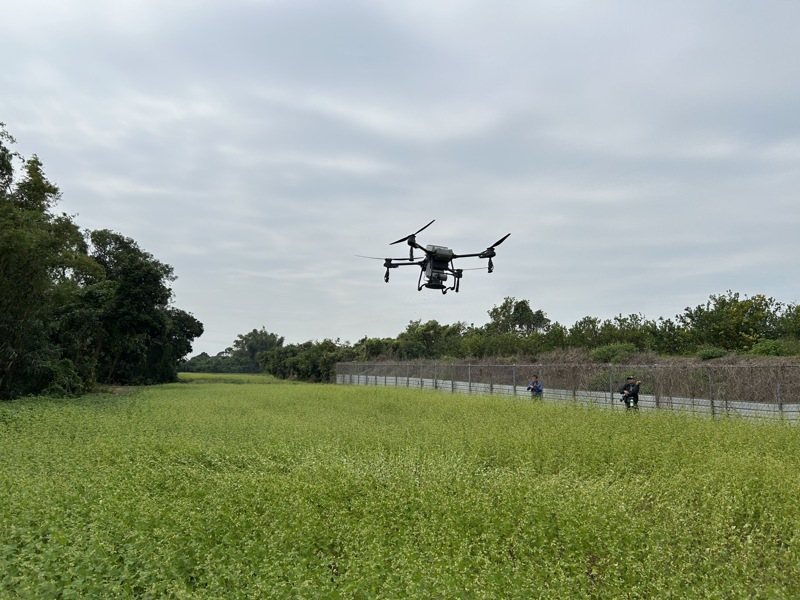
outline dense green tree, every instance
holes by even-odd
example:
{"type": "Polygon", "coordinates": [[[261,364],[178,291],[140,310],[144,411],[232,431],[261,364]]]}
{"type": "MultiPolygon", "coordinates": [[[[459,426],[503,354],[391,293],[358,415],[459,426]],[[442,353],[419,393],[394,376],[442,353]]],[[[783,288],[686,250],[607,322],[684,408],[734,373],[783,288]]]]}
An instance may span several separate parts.
{"type": "Polygon", "coordinates": [[[11,148],[15,141],[0,123],[0,399],[31,393],[79,393],[97,381],[121,383],[147,383],[175,379],[177,361],[190,350],[192,340],[202,333],[202,326],[193,316],[170,305],[172,269],[139,249],[133,240],[105,230],[91,233],[91,246],[71,217],[52,213],[61,195],[59,188],[46,178],[41,160],[35,155],[27,160],[11,148]]]}
{"type": "Polygon", "coordinates": [[[491,308],[488,312],[490,319],[487,330],[494,333],[508,333],[527,334],[545,331],[551,322],[541,310],[533,311],[528,300],[518,300],[512,297],[506,297],[501,304],[491,308]]]}
{"type": "Polygon", "coordinates": [[[315,382],[327,382],[332,380],[335,372],[335,363],[345,361],[353,361],[356,356],[351,346],[327,339],[320,342],[309,341],[301,344],[292,344],[285,346],[277,346],[272,349],[259,354],[259,361],[264,371],[277,377],[288,379],[297,379],[315,382]]]}
{"type": "Polygon", "coordinates": [[[780,337],[796,340],[800,340],[800,305],[788,305],[781,315],[777,325],[777,332],[780,337]]]}
{"type": "Polygon", "coordinates": [[[135,241],[110,230],[91,231],[91,256],[103,270],[105,285],[103,297],[105,302],[99,309],[99,334],[95,340],[94,355],[99,381],[127,384],[146,384],[172,380],[176,378],[178,362],[191,346],[191,341],[202,333],[202,325],[191,315],[170,306],[172,291],[168,284],[175,279],[172,267],[157,260],[149,253],[142,250],[135,241]]]}
{"type": "Polygon", "coordinates": [[[600,335],[601,327],[601,320],[595,317],[587,316],[574,323],[568,330],[568,341],[569,345],[574,347],[593,348],[601,344],[601,339],[600,335]]]}
{"type": "Polygon", "coordinates": [[[749,298],[742,298],[738,292],[729,291],[725,294],[712,295],[704,305],[699,305],[694,308],[686,308],[683,314],[678,316],[679,323],[690,332],[690,338],[695,346],[708,345],[723,348],[727,350],[748,350],[761,339],[775,339],[779,332],[780,315],[783,308],[782,304],[771,298],[759,294],[749,298]]]}
{"type": "Polygon", "coordinates": [[[465,324],[459,322],[449,325],[443,325],[434,320],[424,321],[416,320],[408,323],[407,329],[398,335],[396,349],[398,357],[405,360],[409,359],[430,358],[449,356],[457,356],[459,352],[461,336],[466,328],[465,324]]]}
{"type": "Polygon", "coordinates": [[[74,293],[75,285],[89,267],[85,244],[77,227],[67,215],[54,216],[48,211],[59,198],[59,189],[47,179],[37,157],[26,161],[9,147],[15,141],[0,123],[0,399],[44,390],[58,378],[65,377],[70,381],[68,388],[76,388],[74,366],[64,357],[52,338],[55,309],[74,293]],[[15,181],[15,162],[22,165],[23,175],[15,181]]]}
{"type": "Polygon", "coordinates": [[[687,353],[691,348],[691,343],[689,331],[679,323],[667,318],[662,317],[656,322],[650,322],[648,326],[653,342],[653,350],[660,353],[670,355],[678,355],[687,353]]]}
{"type": "Polygon", "coordinates": [[[257,359],[259,354],[282,346],[284,342],[284,338],[269,332],[263,327],[260,329],[254,329],[248,333],[238,335],[229,352],[232,361],[241,366],[241,372],[257,372],[261,369],[257,359]]]}
{"type": "Polygon", "coordinates": [[[10,148],[17,142],[6,129],[5,123],[0,122],[0,200],[5,200],[11,192],[15,172],[14,162],[20,158],[19,153],[10,148]]]}
{"type": "MultiPolygon", "coordinates": [[[[352,346],[329,340],[284,346],[276,343],[272,349],[257,354],[257,361],[264,370],[278,377],[316,381],[330,381],[335,362],[351,360],[372,361],[388,360],[491,359],[533,360],[542,352],[572,347],[589,349],[594,360],[605,362],[624,362],[637,352],[648,350],[668,354],[694,353],[705,358],[724,355],[729,349],[704,341],[713,338],[707,332],[726,335],[735,334],[732,340],[762,339],[752,346],[751,354],[768,355],[796,354],[800,345],[800,308],[794,305],[786,307],[763,295],[743,300],[731,292],[725,296],[711,296],[708,303],[686,313],[675,321],[668,319],[648,320],[639,314],[621,315],[604,320],[588,315],[568,328],[557,322],[551,322],[542,311],[532,311],[527,301],[507,298],[489,311],[490,322],[483,326],[460,324],[444,325],[434,320],[414,320],[395,338],[363,338],[352,346]]],[[[215,357],[202,354],[188,362],[196,365],[213,365],[215,360],[229,358],[235,350],[231,348],[215,357]]],[[[237,346],[246,347],[244,340],[255,331],[241,337],[237,346]]],[[[262,331],[273,343],[282,339],[262,331]]]]}
{"type": "Polygon", "coordinates": [[[396,357],[397,351],[397,341],[391,338],[372,338],[365,336],[353,345],[353,350],[357,360],[368,361],[378,360],[392,358],[396,357]]]}

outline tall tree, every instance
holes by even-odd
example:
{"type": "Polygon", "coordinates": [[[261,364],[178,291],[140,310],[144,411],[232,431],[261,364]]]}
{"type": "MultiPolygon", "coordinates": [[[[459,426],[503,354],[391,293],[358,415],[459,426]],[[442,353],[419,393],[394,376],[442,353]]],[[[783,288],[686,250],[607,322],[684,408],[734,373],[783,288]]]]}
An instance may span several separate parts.
{"type": "Polygon", "coordinates": [[[54,216],[49,211],[61,195],[58,188],[47,179],[37,156],[27,160],[9,147],[15,141],[0,123],[0,399],[39,391],[51,384],[54,378],[65,376],[72,381],[77,377],[72,364],[64,359],[57,344],[52,340],[53,314],[59,303],[69,295],[72,283],[88,264],[83,239],[77,227],[67,215],[54,216]],[[15,163],[21,163],[23,175],[15,181],[15,163]]]}
{"type": "Polygon", "coordinates": [[[104,304],[100,308],[99,318],[101,334],[96,338],[94,350],[98,380],[111,383],[144,384],[173,380],[176,376],[178,360],[188,351],[191,341],[202,333],[202,324],[189,314],[170,307],[172,291],[168,284],[175,279],[172,267],[155,259],[151,254],[142,250],[135,241],[110,230],[91,231],[91,255],[103,271],[106,284],[103,289],[104,304]]]}
{"type": "Polygon", "coordinates": [[[177,362],[191,349],[191,341],[202,333],[202,324],[191,315],[169,305],[172,293],[168,283],[174,280],[172,268],[140,250],[134,241],[104,229],[91,234],[92,254],[87,241],[71,217],[52,213],[61,195],[59,188],[46,177],[42,163],[36,154],[27,160],[12,149],[15,140],[0,122],[0,398],[11,398],[20,394],[41,392],[76,393],[98,380],[123,383],[147,383],[175,379],[177,362]]]}
{"type": "Polygon", "coordinates": [[[528,300],[518,300],[513,297],[506,297],[499,306],[494,306],[488,312],[490,321],[487,327],[491,332],[500,333],[510,333],[527,334],[546,331],[550,324],[550,320],[542,310],[533,311],[528,300]]]}
{"type": "Polygon", "coordinates": [[[258,359],[258,354],[270,351],[283,345],[284,338],[269,332],[263,326],[259,329],[254,329],[248,333],[238,335],[229,353],[232,360],[240,366],[240,370],[244,372],[258,372],[261,368],[258,359]]]}
{"type": "Polygon", "coordinates": [[[692,309],[687,307],[682,315],[678,315],[679,323],[687,328],[695,345],[707,344],[730,350],[748,350],[761,339],[775,339],[779,334],[783,305],[772,298],[759,294],[749,298],[742,298],[738,292],[729,291],[725,294],[711,295],[705,305],[699,305],[692,309]]]}

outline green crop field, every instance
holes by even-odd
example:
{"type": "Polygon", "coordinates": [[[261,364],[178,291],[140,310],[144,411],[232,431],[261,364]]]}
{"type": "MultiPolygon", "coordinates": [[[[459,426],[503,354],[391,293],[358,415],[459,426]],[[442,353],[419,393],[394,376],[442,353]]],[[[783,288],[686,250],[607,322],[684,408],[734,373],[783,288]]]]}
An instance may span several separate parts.
{"type": "Polygon", "coordinates": [[[272,379],[227,377],[217,382],[195,376],[182,383],[70,400],[27,399],[0,405],[0,598],[800,598],[800,429],[782,424],[717,421],[667,414],[627,414],[506,398],[466,396],[393,389],[277,383],[272,379]]]}

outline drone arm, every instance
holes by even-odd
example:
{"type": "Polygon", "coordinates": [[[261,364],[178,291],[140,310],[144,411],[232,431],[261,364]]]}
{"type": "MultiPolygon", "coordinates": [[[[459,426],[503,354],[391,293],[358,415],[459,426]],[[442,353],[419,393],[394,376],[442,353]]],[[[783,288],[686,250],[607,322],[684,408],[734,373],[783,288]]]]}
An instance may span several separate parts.
{"type": "Polygon", "coordinates": [[[459,255],[454,255],[453,259],[457,258],[474,257],[483,258],[487,258],[491,259],[492,257],[496,256],[495,248],[505,241],[510,235],[510,233],[508,233],[483,251],[478,253],[463,254],[459,255]]]}
{"type": "Polygon", "coordinates": [[[403,262],[397,263],[393,261],[398,260],[407,260],[405,259],[391,259],[387,258],[384,262],[384,266],[386,269],[384,277],[384,281],[387,283],[389,282],[390,274],[390,269],[397,268],[403,266],[422,266],[424,261],[414,262],[403,262]]]}
{"type": "Polygon", "coordinates": [[[392,267],[393,268],[405,266],[423,266],[425,263],[424,259],[420,261],[393,264],[392,267]]]}

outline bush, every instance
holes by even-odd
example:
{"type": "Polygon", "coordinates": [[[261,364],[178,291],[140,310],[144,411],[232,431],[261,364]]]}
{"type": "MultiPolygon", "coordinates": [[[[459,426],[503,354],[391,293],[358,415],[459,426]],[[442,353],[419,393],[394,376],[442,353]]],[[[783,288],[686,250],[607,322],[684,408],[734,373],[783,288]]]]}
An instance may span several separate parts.
{"type": "Polygon", "coordinates": [[[697,350],[697,356],[703,360],[709,360],[726,356],[729,353],[723,348],[711,345],[702,345],[697,350]]]}
{"type": "Polygon", "coordinates": [[[596,361],[607,363],[619,363],[628,362],[630,358],[637,350],[636,346],[632,343],[626,342],[617,342],[596,348],[590,352],[591,358],[596,361]]]}
{"type": "Polygon", "coordinates": [[[59,397],[76,396],[80,395],[86,391],[85,381],[78,372],[71,360],[67,359],[54,360],[47,365],[49,384],[44,391],[46,395],[59,397]]]}
{"type": "Polygon", "coordinates": [[[768,339],[758,341],[750,350],[749,354],[761,356],[791,356],[800,355],[800,340],[790,339],[780,339],[776,340],[768,339]]]}

